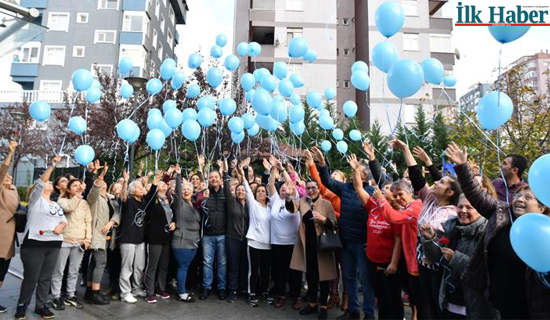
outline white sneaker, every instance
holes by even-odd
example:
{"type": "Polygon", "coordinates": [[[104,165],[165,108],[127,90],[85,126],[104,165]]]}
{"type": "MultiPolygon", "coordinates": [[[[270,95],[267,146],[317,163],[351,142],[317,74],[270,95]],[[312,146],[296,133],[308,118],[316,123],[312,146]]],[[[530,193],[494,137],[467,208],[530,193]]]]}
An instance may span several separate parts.
{"type": "Polygon", "coordinates": [[[121,297],[121,300],[124,302],[131,304],[133,304],[137,302],[137,300],[133,295],[129,294],[130,295],[127,295],[123,297],[121,297]]]}
{"type": "Polygon", "coordinates": [[[138,291],[134,292],[131,294],[137,297],[145,298],[146,296],[146,292],[143,290],[138,291]]]}

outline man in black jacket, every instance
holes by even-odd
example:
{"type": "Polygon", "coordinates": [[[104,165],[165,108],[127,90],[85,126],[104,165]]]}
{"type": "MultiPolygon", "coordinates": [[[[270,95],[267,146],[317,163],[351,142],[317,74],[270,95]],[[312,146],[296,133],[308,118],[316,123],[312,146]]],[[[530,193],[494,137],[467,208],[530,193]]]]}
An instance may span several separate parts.
{"type": "Polygon", "coordinates": [[[225,301],[226,295],[226,259],[225,240],[227,220],[226,200],[222,185],[222,178],[220,172],[216,171],[211,171],[208,178],[209,184],[209,197],[205,198],[202,192],[197,195],[197,207],[201,209],[203,214],[203,236],[202,240],[203,258],[203,291],[199,299],[204,300],[208,297],[212,288],[214,257],[216,257],[217,261],[218,298],[225,301]]]}

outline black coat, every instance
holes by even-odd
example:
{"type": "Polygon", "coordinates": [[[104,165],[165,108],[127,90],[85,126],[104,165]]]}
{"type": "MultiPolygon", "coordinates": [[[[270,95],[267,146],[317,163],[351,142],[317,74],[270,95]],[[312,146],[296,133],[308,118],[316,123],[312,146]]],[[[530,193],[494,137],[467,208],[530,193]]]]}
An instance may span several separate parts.
{"type": "Polygon", "coordinates": [[[216,193],[215,188],[211,187],[209,189],[209,197],[206,199],[201,191],[197,196],[197,206],[202,212],[203,216],[204,230],[203,235],[226,235],[227,224],[227,220],[226,197],[223,189],[221,186],[216,193]]]}

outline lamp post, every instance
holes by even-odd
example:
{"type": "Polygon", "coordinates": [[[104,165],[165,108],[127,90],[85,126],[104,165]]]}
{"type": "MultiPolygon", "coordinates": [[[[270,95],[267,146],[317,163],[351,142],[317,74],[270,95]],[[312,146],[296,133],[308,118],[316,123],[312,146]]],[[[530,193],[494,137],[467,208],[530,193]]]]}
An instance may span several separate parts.
{"type": "MultiPolygon", "coordinates": [[[[147,78],[132,76],[132,75],[124,79],[133,87],[134,91],[135,92],[139,92],[144,85],[145,85],[148,80],[147,78]]],[[[134,160],[135,148],[135,144],[132,144],[130,150],[129,161],[129,165],[130,169],[129,171],[130,177],[133,177],[133,168],[134,160]]],[[[134,98],[135,102],[135,107],[137,107],[137,102],[134,98]]]]}
{"type": "MultiPolygon", "coordinates": [[[[9,113],[17,127],[17,133],[13,137],[18,139],[18,143],[20,146],[21,141],[21,137],[22,123],[24,122],[26,115],[25,113],[17,111],[13,111],[9,113]]],[[[16,185],[17,181],[16,179],[17,175],[15,164],[15,161],[17,149],[16,150],[13,156],[13,160],[11,163],[11,168],[13,179],[13,184],[16,185]]]]}

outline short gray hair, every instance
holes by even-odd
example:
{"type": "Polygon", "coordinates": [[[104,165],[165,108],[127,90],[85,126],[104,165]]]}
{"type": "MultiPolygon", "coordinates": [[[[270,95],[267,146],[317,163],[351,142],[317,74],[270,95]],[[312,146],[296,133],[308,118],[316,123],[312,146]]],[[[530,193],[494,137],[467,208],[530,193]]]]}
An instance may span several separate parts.
{"type": "Polygon", "coordinates": [[[135,191],[135,187],[137,183],[139,183],[143,185],[140,180],[134,180],[133,183],[132,181],[128,187],[128,195],[131,196],[135,191]]]}
{"type": "Polygon", "coordinates": [[[394,191],[392,190],[396,189],[402,190],[412,195],[414,192],[412,186],[410,182],[404,179],[402,179],[392,183],[391,187],[391,191],[394,191]]]}

